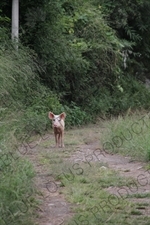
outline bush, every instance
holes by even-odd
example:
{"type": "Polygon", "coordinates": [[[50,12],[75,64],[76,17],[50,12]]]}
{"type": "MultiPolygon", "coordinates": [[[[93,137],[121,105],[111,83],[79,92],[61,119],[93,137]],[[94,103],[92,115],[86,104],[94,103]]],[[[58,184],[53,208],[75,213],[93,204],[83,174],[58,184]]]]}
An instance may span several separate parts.
{"type": "Polygon", "coordinates": [[[90,118],[92,118],[91,116],[79,107],[73,102],[71,102],[71,104],[70,104],[68,108],[68,106],[64,106],[64,111],[66,112],[67,116],[66,123],[66,127],[69,127],[67,128],[74,126],[80,126],[89,122],[93,119],[90,118]]]}
{"type": "Polygon", "coordinates": [[[146,88],[143,84],[138,81],[133,77],[131,76],[132,75],[128,76],[127,75],[122,77],[121,78],[117,85],[113,88],[112,99],[112,103],[113,107],[110,112],[114,114],[117,114],[121,112],[124,112],[130,108],[131,109],[138,109],[142,108],[147,109],[150,107],[150,90],[146,88]]]}
{"type": "Polygon", "coordinates": [[[62,110],[62,106],[59,101],[57,96],[46,88],[42,87],[38,94],[34,99],[31,106],[27,107],[23,115],[22,121],[25,133],[32,132],[41,134],[45,132],[50,126],[51,124],[49,123],[48,114],[49,111],[55,112],[59,112],[62,110]]]}
{"type": "Polygon", "coordinates": [[[115,85],[110,88],[104,87],[97,91],[94,96],[90,96],[87,100],[87,105],[80,108],[83,109],[90,114],[94,116],[107,115],[117,115],[121,113],[123,113],[123,114],[129,109],[135,110],[136,109],[149,109],[150,107],[150,90],[148,89],[140,82],[133,77],[128,75],[124,76],[122,75],[118,80],[115,85]]]}

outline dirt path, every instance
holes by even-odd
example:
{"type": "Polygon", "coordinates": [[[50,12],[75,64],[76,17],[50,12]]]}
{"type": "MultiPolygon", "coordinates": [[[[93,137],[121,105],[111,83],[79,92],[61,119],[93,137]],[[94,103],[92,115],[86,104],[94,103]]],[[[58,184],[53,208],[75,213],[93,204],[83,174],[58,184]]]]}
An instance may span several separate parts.
{"type": "MultiPolygon", "coordinates": [[[[97,146],[99,145],[95,143],[91,145],[83,145],[80,150],[72,156],[72,160],[74,160],[74,162],[83,162],[90,163],[95,161],[102,163],[106,163],[106,168],[108,167],[116,171],[118,171],[121,176],[131,178],[132,181],[133,179],[133,184],[134,188],[128,189],[128,194],[133,194],[142,193],[142,194],[146,193],[150,191],[150,170],[146,170],[146,163],[139,162],[137,161],[133,161],[131,157],[125,157],[120,155],[114,154],[114,155],[106,153],[107,152],[101,151],[101,149],[97,146]]],[[[115,188],[110,187],[109,192],[111,189],[114,193],[113,189],[115,188]]],[[[116,190],[115,193],[117,193],[116,190]]]]}
{"type": "MultiPolygon", "coordinates": [[[[121,187],[123,188],[115,187],[110,187],[106,190],[112,194],[119,195],[117,194],[121,192],[122,195],[135,194],[147,194],[150,190],[150,170],[146,172],[146,164],[141,162],[132,161],[130,157],[125,157],[118,155],[113,155],[103,152],[99,148],[99,144],[95,142],[84,145],[78,145],[78,151],[74,152],[68,160],[69,160],[73,163],[78,162],[92,163],[98,161],[106,164],[107,165],[102,167],[105,169],[109,168],[119,172],[121,176],[126,177],[130,177],[133,183],[131,187],[121,187]]],[[[53,176],[48,171],[43,165],[43,164],[39,162],[38,155],[41,150],[37,146],[29,150],[27,155],[30,159],[34,165],[36,173],[36,177],[35,182],[41,195],[38,198],[41,204],[37,211],[38,211],[38,215],[37,222],[40,225],[65,225],[67,220],[73,216],[71,204],[67,202],[61,194],[61,190],[60,183],[54,180],[53,176]]],[[[150,204],[149,199],[137,198],[132,198],[132,201],[144,202],[146,201],[150,204]]],[[[150,216],[150,206],[148,205],[145,210],[144,214],[150,216]]],[[[41,151],[45,151],[44,147],[41,151]]],[[[52,139],[52,136],[48,137],[52,139]]],[[[58,148],[57,151],[61,151],[58,148]]],[[[41,141],[44,142],[44,140],[41,141]]],[[[51,151],[53,150],[49,149],[51,151]]]]}
{"type": "MultiPolygon", "coordinates": [[[[36,225],[60,225],[65,224],[65,221],[69,219],[72,215],[71,210],[71,204],[65,201],[64,197],[60,194],[60,182],[55,181],[53,177],[49,172],[43,165],[44,164],[39,161],[39,154],[41,150],[38,145],[34,142],[33,141],[29,148],[29,145],[28,147],[28,151],[26,155],[33,165],[36,173],[35,182],[35,186],[37,187],[38,193],[37,198],[39,203],[40,203],[36,213],[38,214],[37,220],[36,221],[36,225]]],[[[45,138],[45,140],[47,139],[49,138],[45,138]]],[[[45,150],[43,147],[43,151],[45,150]]],[[[42,142],[44,142],[43,139],[42,142]]]]}

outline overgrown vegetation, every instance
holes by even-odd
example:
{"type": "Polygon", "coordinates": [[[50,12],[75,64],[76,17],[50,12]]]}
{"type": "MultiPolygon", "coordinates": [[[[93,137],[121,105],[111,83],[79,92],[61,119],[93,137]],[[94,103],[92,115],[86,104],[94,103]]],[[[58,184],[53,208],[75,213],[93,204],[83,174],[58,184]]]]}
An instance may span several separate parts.
{"type": "Polygon", "coordinates": [[[0,191],[1,205],[0,209],[1,213],[0,220],[0,224],[31,224],[31,218],[35,204],[35,192],[33,183],[34,171],[31,164],[27,160],[22,158],[22,154],[20,154],[19,147],[20,140],[17,138],[22,137],[22,142],[26,141],[25,134],[27,135],[28,131],[25,127],[27,126],[27,120],[25,120],[25,112],[27,108],[33,101],[33,96],[36,92],[35,82],[38,84],[36,73],[36,67],[32,58],[28,51],[20,48],[19,53],[12,49],[2,49],[0,52],[0,97],[1,107],[0,116],[1,120],[0,135],[0,168],[1,172],[0,181],[0,191]]]}
{"type": "Polygon", "coordinates": [[[113,153],[117,153],[122,154],[125,156],[131,156],[133,160],[134,159],[148,161],[150,160],[150,147],[149,132],[150,128],[149,119],[149,114],[144,113],[143,115],[138,113],[134,113],[133,115],[121,116],[112,119],[104,125],[108,128],[103,133],[102,137],[103,147],[106,151],[113,153]]]}
{"type": "MultiPolygon", "coordinates": [[[[145,78],[149,78],[149,26],[150,22],[149,17],[149,1],[137,0],[131,2],[122,0],[106,1],[100,0],[86,1],[82,2],[78,0],[74,1],[70,0],[60,1],[47,0],[43,2],[37,1],[36,3],[33,1],[21,1],[20,6],[20,39],[23,44],[28,46],[36,52],[38,59],[38,63],[42,70],[38,71],[41,79],[40,82],[47,86],[49,91],[53,91],[59,98],[60,102],[70,108],[71,103],[76,106],[80,110],[94,115],[107,114],[118,114],[125,111],[129,108],[149,108],[149,92],[143,85],[145,78]]],[[[9,23],[10,14],[8,10],[8,3],[1,3],[2,13],[3,29],[7,30],[9,23]]]]}
{"type": "MultiPolygon", "coordinates": [[[[129,109],[144,109],[148,110],[150,105],[150,91],[143,84],[145,78],[149,78],[150,39],[149,34],[150,19],[149,14],[150,4],[148,0],[121,1],[117,0],[112,1],[108,0],[77,1],[69,0],[47,0],[43,1],[27,0],[20,1],[20,40],[17,52],[10,39],[11,13],[11,1],[6,1],[2,0],[0,3],[0,119],[1,123],[0,134],[0,164],[2,171],[0,188],[2,192],[1,211],[7,213],[3,213],[1,219],[5,225],[5,218],[13,219],[13,223],[18,224],[31,224],[24,219],[30,210],[23,214],[18,211],[18,206],[11,211],[10,206],[14,201],[25,201],[25,194],[29,195],[33,186],[32,181],[34,174],[32,167],[28,161],[22,161],[21,157],[15,162],[11,154],[18,158],[18,145],[25,142],[35,133],[40,135],[47,131],[51,125],[47,116],[49,109],[55,113],[65,111],[67,115],[66,127],[78,126],[93,121],[100,116],[116,115],[123,113],[129,109]],[[19,170],[21,164],[25,171],[19,170]],[[20,181],[24,176],[24,182],[20,181]],[[25,186],[29,188],[24,191],[25,186]]],[[[143,155],[146,159],[150,159],[149,148],[143,155]]],[[[146,148],[146,145],[140,145],[139,152],[141,148],[146,148]]],[[[27,204],[32,205],[28,197],[27,204]]],[[[113,130],[117,133],[124,131],[113,130]]],[[[145,143],[149,144],[147,138],[145,143]]]]}

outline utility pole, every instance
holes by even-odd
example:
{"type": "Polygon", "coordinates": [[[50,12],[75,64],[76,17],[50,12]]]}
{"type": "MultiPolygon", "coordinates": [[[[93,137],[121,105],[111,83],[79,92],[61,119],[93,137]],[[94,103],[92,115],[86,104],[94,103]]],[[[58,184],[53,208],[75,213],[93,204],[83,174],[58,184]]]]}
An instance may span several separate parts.
{"type": "Polygon", "coordinates": [[[11,37],[13,42],[16,42],[16,49],[18,49],[19,33],[19,0],[12,0],[12,26],[11,24],[12,28],[11,26],[12,30],[11,33],[11,37]]]}

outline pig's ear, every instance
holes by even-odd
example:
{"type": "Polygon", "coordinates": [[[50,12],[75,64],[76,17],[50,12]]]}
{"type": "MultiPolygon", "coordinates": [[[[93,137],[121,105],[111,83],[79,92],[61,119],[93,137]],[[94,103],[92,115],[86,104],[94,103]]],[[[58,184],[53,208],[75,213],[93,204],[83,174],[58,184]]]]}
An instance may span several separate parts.
{"type": "Polygon", "coordinates": [[[64,120],[66,116],[66,113],[64,112],[59,115],[61,119],[63,119],[64,120]]]}
{"type": "Polygon", "coordinates": [[[49,119],[53,120],[52,119],[54,118],[54,114],[51,112],[49,112],[48,115],[49,119]]]}

